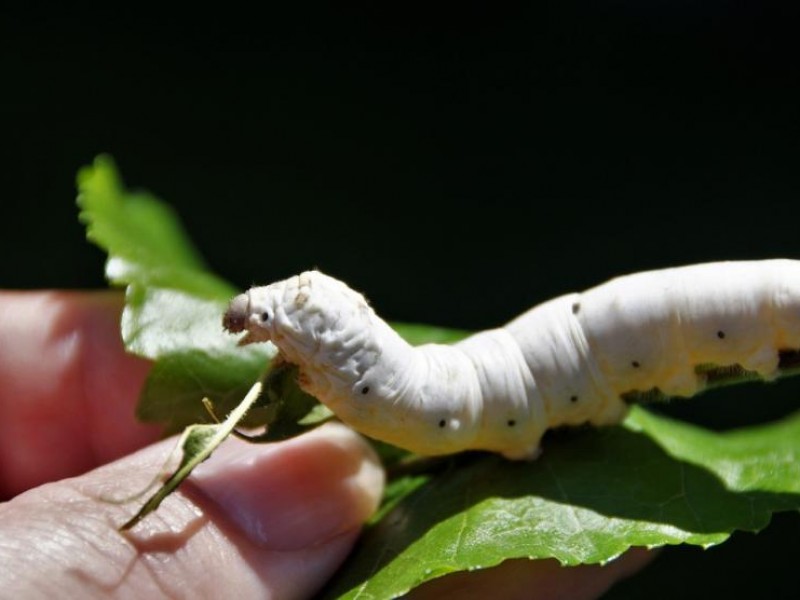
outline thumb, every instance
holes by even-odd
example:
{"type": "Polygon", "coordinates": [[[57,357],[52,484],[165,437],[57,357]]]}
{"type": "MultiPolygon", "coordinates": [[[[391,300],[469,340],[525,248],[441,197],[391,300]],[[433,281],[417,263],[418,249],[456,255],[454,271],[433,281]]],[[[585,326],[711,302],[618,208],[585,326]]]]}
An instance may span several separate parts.
{"type": "Polygon", "coordinates": [[[116,530],[138,506],[110,504],[100,498],[123,497],[142,488],[159,468],[176,441],[162,442],[82,476],[45,485],[25,493],[0,506],[0,587],[8,597],[181,597],[294,598],[310,596],[322,586],[347,555],[364,520],[377,509],[384,477],[377,458],[364,440],[342,425],[330,424],[292,440],[270,445],[252,445],[230,438],[159,509],[127,533],[116,530]]]}

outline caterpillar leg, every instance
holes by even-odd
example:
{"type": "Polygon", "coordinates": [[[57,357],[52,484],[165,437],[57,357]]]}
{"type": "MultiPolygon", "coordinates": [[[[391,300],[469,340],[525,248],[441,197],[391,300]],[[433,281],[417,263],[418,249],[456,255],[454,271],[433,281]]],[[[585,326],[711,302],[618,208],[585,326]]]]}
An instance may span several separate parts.
{"type": "Polygon", "coordinates": [[[542,449],[540,444],[535,445],[527,448],[501,452],[501,455],[510,460],[521,460],[532,461],[537,459],[542,453],[542,449]]]}
{"type": "Polygon", "coordinates": [[[761,377],[767,381],[775,380],[779,374],[779,367],[780,357],[778,352],[771,346],[765,346],[749,357],[742,362],[742,367],[747,370],[756,372],[761,377]]]}
{"type": "Polygon", "coordinates": [[[675,397],[688,398],[693,396],[699,392],[703,387],[703,381],[693,369],[691,370],[683,370],[669,378],[663,385],[659,386],[659,388],[665,397],[675,397]]]}

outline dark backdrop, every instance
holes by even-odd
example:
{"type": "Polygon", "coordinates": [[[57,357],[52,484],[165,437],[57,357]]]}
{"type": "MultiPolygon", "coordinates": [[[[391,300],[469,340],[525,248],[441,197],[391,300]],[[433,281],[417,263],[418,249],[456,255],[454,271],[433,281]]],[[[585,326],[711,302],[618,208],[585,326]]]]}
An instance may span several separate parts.
{"type": "MultiPolygon", "coordinates": [[[[232,5],[176,16],[128,6],[86,16],[66,8],[40,15],[5,9],[0,26],[0,285],[6,287],[102,287],[102,254],[85,243],[74,205],[74,172],[101,151],[113,154],[129,186],[145,187],[175,205],[211,266],[240,286],[264,283],[315,265],[363,290],[386,318],[472,328],[498,325],[536,302],[630,271],[716,259],[800,257],[799,221],[800,80],[795,56],[798,19],[779,4],[713,3],[617,1],[581,7],[569,2],[537,3],[536,9],[484,8],[464,3],[453,13],[353,7],[324,12],[305,6],[306,14],[256,14],[232,5]]],[[[793,575],[798,519],[792,514],[760,536],[740,535],[720,549],[668,551],[650,571],[612,593],[613,598],[726,595],[797,596],[793,575]]],[[[788,383],[707,395],[676,412],[716,428],[775,417],[795,406],[800,386],[788,383]]]]}

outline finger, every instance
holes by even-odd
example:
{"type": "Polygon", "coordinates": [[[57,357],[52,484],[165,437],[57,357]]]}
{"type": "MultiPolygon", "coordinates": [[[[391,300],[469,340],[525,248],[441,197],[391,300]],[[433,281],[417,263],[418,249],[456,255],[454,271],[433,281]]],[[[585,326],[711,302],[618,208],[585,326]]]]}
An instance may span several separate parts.
{"type": "Polygon", "coordinates": [[[231,439],[157,511],[124,535],[115,529],[130,517],[135,507],[113,505],[97,500],[101,496],[130,494],[132,486],[142,485],[158,468],[172,446],[161,443],[85,475],[31,490],[0,507],[0,588],[7,597],[189,597],[290,598],[307,597],[320,588],[345,558],[362,524],[376,509],[382,492],[383,474],[377,458],[365,441],[344,426],[331,424],[284,443],[258,446],[231,439]]]}
{"type": "Polygon", "coordinates": [[[563,567],[555,560],[528,560],[524,559],[508,560],[493,568],[477,571],[456,573],[433,580],[417,588],[408,596],[409,600],[423,600],[443,598],[476,598],[495,597],[509,600],[535,598],[539,600],[554,600],[566,598],[573,600],[588,600],[599,597],[615,583],[637,572],[649,563],[657,553],[636,547],[605,565],[586,565],[574,567],[563,567]]]}
{"type": "Polygon", "coordinates": [[[121,342],[119,323],[122,306],[122,295],[114,292],[0,292],[0,447],[0,497],[4,498],[44,482],[78,474],[142,446],[158,438],[158,429],[137,423],[134,417],[134,408],[149,367],[148,362],[125,353],[121,342]]]}

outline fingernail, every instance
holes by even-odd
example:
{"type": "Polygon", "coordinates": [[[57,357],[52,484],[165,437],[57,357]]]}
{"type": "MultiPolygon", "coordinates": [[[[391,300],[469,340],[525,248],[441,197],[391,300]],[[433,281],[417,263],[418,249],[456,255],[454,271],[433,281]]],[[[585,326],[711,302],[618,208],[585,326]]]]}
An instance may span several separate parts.
{"type": "Polygon", "coordinates": [[[383,489],[384,475],[378,459],[367,442],[342,425],[328,424],[295,439],[271,445],[250,444],[234,439],[229,440],[205,463],[195,470],[193,481],[245,534],[262,547],[275,550],[296,550],[325,542],[342,533],[360,526],[377,509],[383,489]]]}

